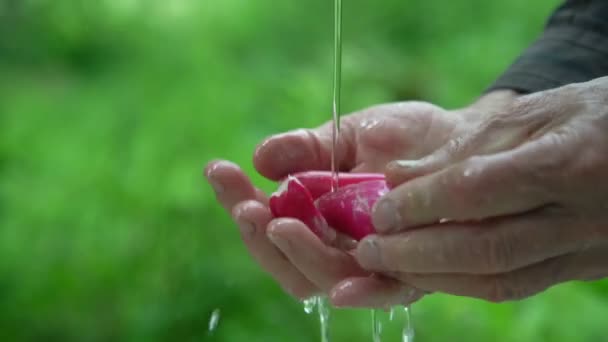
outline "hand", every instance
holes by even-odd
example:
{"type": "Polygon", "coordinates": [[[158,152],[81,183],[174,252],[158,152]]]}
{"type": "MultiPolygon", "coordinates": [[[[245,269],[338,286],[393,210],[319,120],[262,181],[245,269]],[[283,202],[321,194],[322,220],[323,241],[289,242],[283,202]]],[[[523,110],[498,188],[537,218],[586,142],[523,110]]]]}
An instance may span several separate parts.
{"type": "Polygon", "coordinates": [[[594,280],[608,276],[608,124],[608,76],[596,80],[520,97],[502,111],[481,118],[477,127],[451,141],[431,155],[419,160],[391,164],[388,171],[392,178],[403,183],[378,202],[373,215],[374,224],[382,235],[373,236],[361,242],[356,251],[356,258],[365,269],[390,274],[419,289],[480,298],[495,302],[526,298],[559,283],[574,280],[594,280]]]}
{"type": "MultiPolygon", "coordinates": [[[[352,305],[363,306],[385,306],[393,302],[402,303],[416,299],[421,295],[406,284],[376,276],[369,277],[370,272],[361,269],[350,253],[322,243],[300,222],[289,219],[273,220],[267,205],[267,197],[259,190],[254,188],[250,181],[236,165],[223,161],[209,163],[205,174],[215,188],[218,200],[233,217],[241,229],[243,241],[256,261],[279,282],[286,291],[297,298],[306,298],[316,294],[330,292],[337,284],[344,290],[335,304],[339,305],[342,298],[352,305]],[[350,293],[342,279],[356,277],[363,285],[350,293]]],[[[431,152],[453,137],[465,121],[463,111],[447,111],[426,103],[411,102],[378,106],[341,118],[341,137],[338,148],[341,171],[364,172],[382,172],[388,161],[403,158],[418,158],[431,152]]],[[[330,168],[331,148],[331,122],[315,129],[294,131],[269,137],[256,150],[254,161],[257,170],[266,177],[277,180],[291,173],[307,170],[326,170],[330,168]]]]}

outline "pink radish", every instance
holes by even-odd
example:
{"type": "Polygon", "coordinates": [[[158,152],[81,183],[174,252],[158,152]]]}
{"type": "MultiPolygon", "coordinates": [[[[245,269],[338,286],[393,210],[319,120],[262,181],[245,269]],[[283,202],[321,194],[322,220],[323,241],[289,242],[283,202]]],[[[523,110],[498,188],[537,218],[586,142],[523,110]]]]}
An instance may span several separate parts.
{"type": "MultiPolygon", "coordinates": [[[[298,179],[302,184],[310,193],[314,200],[331,191],[332,179],[332,173],[329,171],[309,171],[294,174],[291,176],[298,179]]],[[[385,178],[384,174],[374,173],[340,173],[338,179],[338,188],[344,187],[349,185],[372,180],[384,180],[385,178]]]]}
{"type": "Polygon", "coordinates": [[[323,171],[312,171],[294,174],[288,177],[283,181],[278,191],[271,196],[270,203],[270,208],[274,217],[289,217],[298,219],[305,223],[316,235],[323,239],[327,238],[332,233],[329,227],[348,235],[354,239],[359,240],[375,231],[371,221],[371,210],[378,199],[389,191],[383,174],[367,173],[340,173],[337,191],[331,192],[332,173],[323,171]]]}
{"type": "Polygon", "coordinates": [[[323,216],[315,206],[312,196],[300,181],[295,177],[289,176],[281,185],[277,191],[270,197],[269,206],[274,217],[286,217],[298,219],[307,225],[316,235],[322,239],[328,238],[329,228],[323,216]]]}
{"type": "Polygon", "coordinates": [[[350,236],[355,240],[359,240],[370,234],[375,232],[371,219],[372,208],[379,198],[388,192],[389,188],[384,180],[373,180],[349,185],[341,188],[334,192],[329,192],[317,199],[316,206],[330,226],[337,230],[350,236]]]}

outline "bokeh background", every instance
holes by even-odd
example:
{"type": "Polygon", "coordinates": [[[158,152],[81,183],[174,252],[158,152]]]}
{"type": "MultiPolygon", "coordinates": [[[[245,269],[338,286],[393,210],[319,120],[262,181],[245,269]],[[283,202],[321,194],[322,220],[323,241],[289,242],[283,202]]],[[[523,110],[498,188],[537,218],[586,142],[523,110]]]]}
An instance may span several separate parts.
{"type": "MultiPolygon", "coordinates": [[[[333,1],[221,0],[0,0],[0,340],[8,341],[319,341],[317,317],[309,316],[250,260],[233,224],[220,209],[202,177],[202,167],[211,158],[228,158],[242,165],[266,191],[271,191],[275,185],[254,174],[250,159],[256,143],[269,134],[299,127],[314,127],[330,118],[333,1]],[[209,332],[209,320],[214,311],[220,314],[217,328],[209,332]]],[[[388,101],[424,99],[452,109],[468,104],[486,88],[539,33],[558,0],[453,1],[425,0],[344,1],[344,64],[343,107],[345,112],[388,101]]],[[[607,341],[608,282],[564,284],[523,302],[497,305],[470,299],[433,295],[414,305],[413,311],[418,341],[607,341]]],[[[369,311],[360,310],[334,311],[330,329],[334,341],[371,341],[369,311]]],[[[392,324],[384,341],[399,341],[397,330],[392,324]]]]}

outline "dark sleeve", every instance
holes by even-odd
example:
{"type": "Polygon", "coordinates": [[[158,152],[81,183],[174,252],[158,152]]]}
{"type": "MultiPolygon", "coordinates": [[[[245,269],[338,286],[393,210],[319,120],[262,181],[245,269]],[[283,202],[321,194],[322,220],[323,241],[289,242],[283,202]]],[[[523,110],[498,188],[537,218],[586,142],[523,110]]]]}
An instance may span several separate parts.
{"type": "Polygon", "coordinates": [[[557,9],[548,20],[544,33],[526,50],[488,90],[511,89],[523,93],[529,93],[557,87],[570,83],[583,82],[608,75],[608,0],[568,0],[557,9]]]}

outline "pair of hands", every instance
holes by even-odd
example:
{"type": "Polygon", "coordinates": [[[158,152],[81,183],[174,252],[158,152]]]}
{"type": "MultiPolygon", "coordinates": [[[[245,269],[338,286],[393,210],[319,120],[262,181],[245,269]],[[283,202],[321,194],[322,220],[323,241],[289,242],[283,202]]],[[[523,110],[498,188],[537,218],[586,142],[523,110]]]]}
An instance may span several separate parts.
{"type": "MultiPolygon", "coordinates": [[[[525,298],[560,283],[572,280],[594,280],[608,276],[608,182],[604,179],[608,172],[608,77],[524,96],[507,91],[490,94],[466,108],[450,112],[426,103],[410,102],[377,106],[342,118],[342,132],[339,146],[340,170],[355,172],[385,172],[394,189],[376,204],[372,219],[379,234],[363,239],[351,252],[323,243],[299,221],[283,218],[273,220],[265,193],[254,187],[238,166],[226,161],[212,161],[204,171],[220,202],[240,227],[243,240],[256,261],[279,282],[288,293],[300,299],[321,293],[328,294],[334,306],[363,307],[383,307],[414,302],[430,291],[478,298],[496,302],[525,298]]],[[[270,137],[259,146],[254,157],[255,168],[266,178],[277,180],[292,172],[328,169],[330,164],[331,127],[329,123],[316,129],[295,131],[270,137]]]]}

